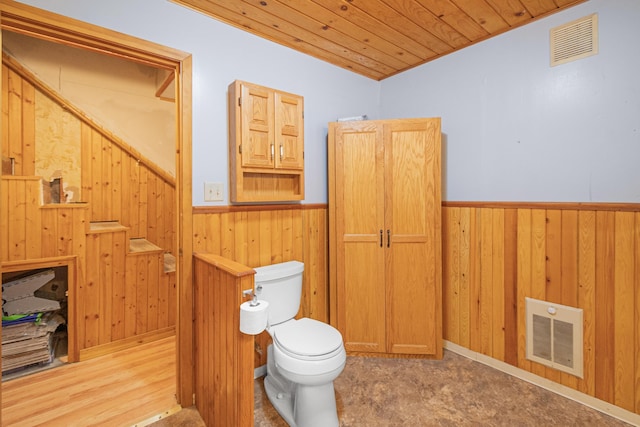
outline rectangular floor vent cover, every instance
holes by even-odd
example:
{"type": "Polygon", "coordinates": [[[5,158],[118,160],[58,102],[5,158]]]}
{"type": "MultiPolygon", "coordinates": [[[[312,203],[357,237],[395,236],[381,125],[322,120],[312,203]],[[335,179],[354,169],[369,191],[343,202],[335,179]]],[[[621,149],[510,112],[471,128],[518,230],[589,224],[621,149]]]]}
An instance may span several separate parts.
{"type": "Polygon", "coordinates": [[[530,360],[574,375],[583,378],[583,310],[526,297],[526,357],[530,360]]]}
{"type": "Polygon", "coordinates": [[[550,30],[550,38],[551,66],[557,65],[594,55],[598,53],[598,36],[597,13],[592,15],[582,18],[550,30]]]}

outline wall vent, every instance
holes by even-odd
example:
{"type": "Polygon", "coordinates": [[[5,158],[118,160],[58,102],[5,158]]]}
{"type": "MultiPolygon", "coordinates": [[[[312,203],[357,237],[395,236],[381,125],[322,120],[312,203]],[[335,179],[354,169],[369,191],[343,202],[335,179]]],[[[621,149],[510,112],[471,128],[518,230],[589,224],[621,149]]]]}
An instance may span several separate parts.
{"type": "Polygon", "coordinates": [[[526,358],[533,361],[574,375],[583,378],[583,310],[571,307],[551,303],[530,298],[526,298],[526,358]]]}
{"type": "Polygon", "coordinates": [[[594,55],[598,53],[598,38],[597,13],[592,15],[579,19],[558,27],[551,29],[550,34],[551,67],[557,65],[594,55]]]}

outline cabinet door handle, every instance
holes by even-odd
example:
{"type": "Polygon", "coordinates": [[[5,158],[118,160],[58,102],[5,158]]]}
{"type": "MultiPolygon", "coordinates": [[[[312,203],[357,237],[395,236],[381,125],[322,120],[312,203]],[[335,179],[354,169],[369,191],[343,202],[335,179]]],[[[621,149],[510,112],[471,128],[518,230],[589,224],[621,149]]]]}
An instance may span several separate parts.
{"type": "Polygon", "coordinates": [[[380,229],[380,247],[383,247],[383,231],[384,230],[380,229]]]}
{"type": "Polygon", "coordinates": [[[274,144],[271,144],[270,146],[271,154],[271,158],[273,161],[274,157],[274,151],[275,149],[274,144]]]}
{"type": "Polygon", "coordinates": [[[280,161],[282,161],[283,160],[284,152],[283,146],[281,143],[280,148],[280,161]]]}
{"type": "Polygon", "coordinates": [[[390,246],[390,229],[387,229],[387,248],[391,247],[390,246]]]}

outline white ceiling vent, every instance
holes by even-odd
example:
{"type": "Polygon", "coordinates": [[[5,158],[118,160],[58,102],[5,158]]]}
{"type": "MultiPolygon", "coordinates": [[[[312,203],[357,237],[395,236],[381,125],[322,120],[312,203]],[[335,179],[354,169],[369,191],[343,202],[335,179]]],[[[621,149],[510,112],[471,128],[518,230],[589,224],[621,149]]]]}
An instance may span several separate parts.
{"type": "Polygon", "coordinates": [[[557,65],[594,55],[598,53],[598,42],[597,13],[592,15],[579,19],[558,27],[551,29],[550,34],[551,67],[557,65]]]}

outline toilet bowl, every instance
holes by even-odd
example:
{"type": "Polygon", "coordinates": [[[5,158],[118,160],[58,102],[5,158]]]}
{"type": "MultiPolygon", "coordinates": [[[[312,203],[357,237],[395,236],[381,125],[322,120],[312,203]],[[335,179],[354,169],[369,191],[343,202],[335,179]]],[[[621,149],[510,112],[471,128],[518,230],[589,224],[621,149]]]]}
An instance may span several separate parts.
{"type": "Polygon", "coordinates": [[[255,285],[257,295],[261,299],[269,302],[269,325],[267,329],[273,340],[273,344],[269,345],[267,355],[267,374],[264,381],[267,396],[276,410],[291,427],[335,427],[339,426],[333,382],[343,370],[346,363],[346,355],[341,334],[330,325],[310,318],[294,319],[299,308],[302,280],[303,263],[295,261],[256,268],[255,285]]]}

